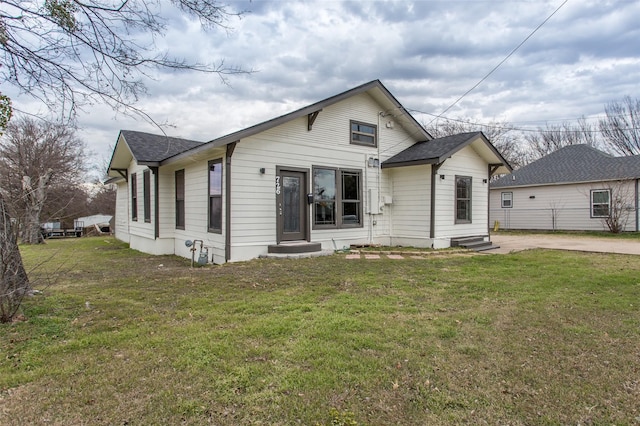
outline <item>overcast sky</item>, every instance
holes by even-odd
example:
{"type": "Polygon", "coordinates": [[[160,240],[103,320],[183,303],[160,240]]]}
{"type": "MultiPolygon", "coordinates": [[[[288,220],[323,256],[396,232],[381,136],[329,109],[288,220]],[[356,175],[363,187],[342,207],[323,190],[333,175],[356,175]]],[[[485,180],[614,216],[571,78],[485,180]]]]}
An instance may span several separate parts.
{"type": "MultiPolygon", "coordinates": [[[[248,11],[241,19],[232,19],[227,23],[233,30],[203,32],[193,23],[177,17],[160,45],[172,55],[202,62],[224,61],[255,73],[230,77],[228,86],[215,76],[195,73],[159,73],[154,81],[147,81],[148,95],[137,104],[158,122],[169,122],[176,126],[167,130],[168,135],[206,141],[283,114],[378,78],[420,122],[427,123],[447,108],[482,79],[528,37],[532,36],[481,84],[443,115],[452,118],[469,118],[481,123],[497,120],[507,121],[518,127],[533,128],[560,121],[602,115],[606,103],[627,96],[640,97],[640,1],[573,0],[533,1],[474,1],[470,0],[416,1],[272,1],[227,1],[231,9],[248,11]],[[533,35],[534,30],[560,7],[558,11],[533,35]]],[[[108,159],[120,129],[160,132],[148,123],[115,114],[105,107],[93,106],[79,116],[80,134],[98,159],[108,159]]]]}

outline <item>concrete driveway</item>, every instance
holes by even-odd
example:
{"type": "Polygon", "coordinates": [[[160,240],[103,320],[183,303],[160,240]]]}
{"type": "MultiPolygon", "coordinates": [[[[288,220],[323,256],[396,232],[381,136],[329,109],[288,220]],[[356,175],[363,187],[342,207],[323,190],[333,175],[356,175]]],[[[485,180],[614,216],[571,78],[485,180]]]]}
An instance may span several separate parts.
{"type": "Polygon", "coordinates": [[[640,239],[601,238],[577,235],[524,234],[520,235],[495,234],[490,237],[493,244],[501,247],[498,249],[490,250],[485,253],[490,254],[502,254],[529,249],[536,248],[567,250],[640,255],[640,239]]]}

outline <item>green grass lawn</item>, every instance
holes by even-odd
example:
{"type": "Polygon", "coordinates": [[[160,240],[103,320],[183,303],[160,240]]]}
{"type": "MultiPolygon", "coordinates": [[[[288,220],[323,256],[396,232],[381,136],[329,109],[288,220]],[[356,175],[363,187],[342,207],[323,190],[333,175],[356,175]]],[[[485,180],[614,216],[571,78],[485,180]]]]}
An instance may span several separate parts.
{"type": "Polygon", "coordinates": [[[344,255],[298,260],[263,260],[191,269],[187,259],[141,254],[108,237],[50,241],[44,246],[20,247],[26,264],[42,293],[26,301],[22,320],[0,327],[0,424],[89,424],[344,425],[555,424],[640,424],[640,257],[536,250],[506,255],[472,255],[462,252],[396,260],[347,260],[344,255]]]}

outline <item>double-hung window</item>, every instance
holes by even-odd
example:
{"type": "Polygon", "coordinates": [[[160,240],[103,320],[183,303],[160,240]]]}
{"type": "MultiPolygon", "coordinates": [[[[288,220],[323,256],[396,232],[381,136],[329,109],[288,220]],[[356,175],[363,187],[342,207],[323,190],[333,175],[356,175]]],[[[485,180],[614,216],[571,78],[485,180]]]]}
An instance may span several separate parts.
{"type": "Polygon", "coordinates": [[[138,197],[137,192],[137,173],[132,173],[130,178],[131,180],[131,215],[132,221],[137,221],[138,210],[137,201],[138,197]]]}
{"type": "Polygon", "coordinates": [[[456,176],[455,181],[455,206],[456,210],[455,223],[472,223],[472,178],[465,176],[456,176]]]}
{"type": "Polygon", "coordinates": [[[345,170],[322,167],[313,167],[313,190],[314,198],[313,209],[314,229],[331,228],[354,227],[362,226],[362,172],[357,170],[345,170]]]}
{"type": "Polygon", "coordinates": [[[185,229],[185,169],[175,171],[175,225],[176,229],[185,229]]]}
{"type": "Polygon", "coordinates": [[[209,191],[208,196],[209,200],[208,207],[208,230],[211,232],[221,233],[222,229],[222,159],[217,159],[208,162],[208,187],[209,191]]]}
{"type": "Polygon", "coordinates": [[[512,208],[513,204],[513,193],[511,192],[502,192],[501,195],[501,207],[504,208],[512,208]]]}
{"type": "Polygon", "coordinates": [[[355,121],[350,121],[350,127],[351,131],[350,142],[351,144],[362,145],[368,146],[377,147],[377,126],[371,124],[363,123],[355,121]]]}
{"type": "Polygon", "coordinates": [[[150,181],[150,170],[146,169],[143,173],[143,199],[144,217],[144,221],[148,223],[151,222],[151,216],[150,181]]]}
{"type": "Polygon", "coordinates": [[[602,190],[591,190],[591,217],[596,218],[609,217],[610,213],[611,201],[611,194],[609,189],[604,189],[602,190]]]}

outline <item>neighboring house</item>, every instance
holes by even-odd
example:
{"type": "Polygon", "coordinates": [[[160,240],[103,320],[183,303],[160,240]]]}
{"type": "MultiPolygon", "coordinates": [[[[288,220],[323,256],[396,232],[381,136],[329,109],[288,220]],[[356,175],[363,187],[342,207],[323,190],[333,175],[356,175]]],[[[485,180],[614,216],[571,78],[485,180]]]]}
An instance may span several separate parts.
{"type": "Polygon", "coordinates": [[[74,220],[74,226],[77,228],[84,228],[84,235],[88,235],[95,234],[100,235],[111,232],[110,223],[114,217],[111,215],[97,214],[92,216],[81,217],[74,220]]]}
{"type": "Polygon", "coordinates": [[[271,253],[341,248],[351,244],[408,245],[422,247],[449,247],[452,238],[470,236],[488,237],[488,181],[494,173],[508,173],[512,169],[482,133],[470,133],[434,140],[379,81],[375,80],[296,111],[205,143],[124,130],[120,132],[108,170],[112,182],[117,184],[115,235],[135,249],[154,254],[173,254],[192,257],[184,241],[193,240],[206,246],[213,263],[247,260],[271,253]]]}
{"type": "Polygon", "coordinates": [[[81,217],[74,220],[74,223],[78,226],[87,228],[88,227],[92,227],[96,225],[102,226],[109,223],[113,217],[111,215],[97,214],[92,216],[81,217]]]}
{"type": "Polygon", "coordinates": [[[638,215],[640,174],[640,156],[615,157],[586,145],[573,145],[562,148],[491,183],[491,194],[490,215],[492,223],[497,222],[502,229],[581,230],[608,230],[607,221],[618,216],[624,231],[638,231],[639,219],[638,215]]]}

